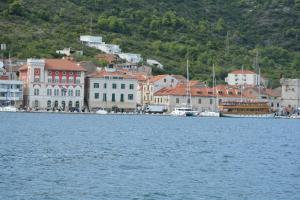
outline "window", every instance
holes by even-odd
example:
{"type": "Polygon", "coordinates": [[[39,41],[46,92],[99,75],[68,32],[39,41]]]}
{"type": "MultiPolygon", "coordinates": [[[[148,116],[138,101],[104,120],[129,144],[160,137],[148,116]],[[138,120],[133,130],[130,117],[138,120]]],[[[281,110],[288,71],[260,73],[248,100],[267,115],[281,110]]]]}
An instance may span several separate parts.
{"type": "Polygon", "coordinates": [[[68,92],[68,96],[73,96],[73,89],[69,89],[68,92]]]}
{"type": "Polygon", "coordinates": [[[164,79],[164,83],[168,82],[166,81],[168,80],[164,79]]]}
{"type": "Polygon", "coordinates": [[[213,102],[213,99],[210,99],[210,104],[214,103],[213,102]]]}
{"type": "Polygon", "coordinates": [[[179,98],[176,98],[176,104],[179,104],[179,98]]]}
{"type": "Polygon", "coordinates": [[[77,76],[81,76],[81,72],[77,72],[77,76]]]}
{"type": "Polygon", "coordinates": [[[38,76],[34,77],[34,82],[40,82],[40,78],[41,77],[38,76]]]}
{"type": "Polygon", "coordinates": [[[48,77],[48,83],[52,83],[52,77],[48,77]]]}
{"type": "Polygon", "coordinates": [[[133,100],[133,96],[134,98],[133,94],[128,94],[128,100],[133,100]]]}
{"type": "Polygon", "coordinates": [[[73,104],[72,101],[69,101],[68,107],[71,108],[72,108],[73,104]]]}
{"type": "Polygon", "coordinates": [[[80,106],[79,100],[78,102],[77,100],[75,104],[76,108],[79,108],[80,106]]]}
{"type": "Polygon", "coordinates": [[[271,106],[272,107],[274,107],[274,103],[272,101],[271,106]]]}
{"type": "Polygon", "coordinates": [[[121,84],[121,89],[125,89],[125,84],[121,84]]]}
{"type": "Polygon", "coordinates": [[[69,77],[68,83],[72,84],[73,82],[74,84],[74,78],[73,77],[69,77]]]}
{"type": "Polygon", "coordinates": [[[117,84],[115,83],[113,83],[112,86],[113,89],[116,89],[117,88],[117,84]]]}
{"type": "Polygon", "coordinates": [[[115,95],[116,94],[112,93],[112,102],[115,102],[115,95]]]}
{"type": "Polygon", "coordinates": [[[94,83],[94,88],[99,88],[99,83],[94,83]]]}
{"type": "Polygon", "coordinates": [[[134,84],[130,84],[130,88],[129,86],[130,89],[134,89],[134,84]]]}
{"type": "Polygon", "coordinates": [[[66,83],[66,78],[67,77],[63,76],[61,81],[62,83],[66,83]]]}
{"type": "Polygon", "coordinates": [[[66,75],[66,71],[64,71],[63,70],[62,75],[66,75]]]}
{"type": "Polygon", "coordinates": [[[66,96],[67,90],[66,88],[62,88],[61,91],[61,96],[66,96]]]}
{"type": "Polygon", "coordinates": [[[52,75],[52,71],[48,71],[48,76],[51,76],[52,75]]]}
{"type": "Polygon", "coordinates": [[[55,75],[58,76],[59,74],[59,72],[57,71],[55,71],[55,75]]]}
{"type": "Polygon", "coordinates": [[[59,96],[59,89],[54,89],[54,96],[59,96]]]}
{"type": "Polygon", "coordinates": [[[76,78],[75,82],[76,84],[80,84],[80,79],[78,78],[76,78]]]}
{"type": "Polygon", "coordinates": [[[174,83],[174,79],[171,79],[171,83],[174,83]]]}
{"type": "Polygon", "coordinates": [[[104,83],[103,88],[106,89],[107,87],[107,83],[104,83]]]}
{"type": "Polygon", "coordinates": [[[59,77],[57,76],[55,76],[54,83],[59,83],[59,77]]]}
{"type": "Polygon", "coordinates": [[[51,101],[49,99],[47,102],[47,106],[48,108],[51,107],[51,101]]]}
{"type": "Polygon", "coordinates": [[[198,104],[201,104],[202,103],[202,99],[200,97],[198,100],[198,104]]]}
{"type": "Polygon", "coordinates": [[[120,97],[120,102],[124,102],[124,94],[121,94],[120,97]]]}
{"type": "Polygon", "coordinates": [[[277,102],[277,108],[281,107],[280,106],[279,102],[278,104],[277,102]]]}
{"type": "Polygon", "coordinates": [[[52,89],[48,88],[50,89],[47,89],[47,96],[52,96],[52,89]]]}
{"type": "Polygon", "coordinates": [[[107,94],[105,93],[103,93],[103,102],[106,102],[107,100],[107,94]]]}
{"type": "Polygon", "coordinates": [[[75,93],[75,94],[77,97],[80,96],[80,90],[76,90],[75,93]]]}
{"type": "Polygon", "coordinates": [[[94,93],[94,97],[95,99],[99,99],[99,93],[94,93]]]}
{"type": "Polygon", "coordinates": [[[39,89],[34,89],[34,95],[37,96],[39,95],[39,89]]]}

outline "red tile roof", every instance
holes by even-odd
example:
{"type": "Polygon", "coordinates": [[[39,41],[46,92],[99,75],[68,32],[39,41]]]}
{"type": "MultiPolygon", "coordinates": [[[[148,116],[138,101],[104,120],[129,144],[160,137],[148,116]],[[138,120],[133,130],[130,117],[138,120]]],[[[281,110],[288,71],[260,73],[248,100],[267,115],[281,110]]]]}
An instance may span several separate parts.
{"type": "MultiPolygon", "coordinates": [[[[80,65],[80,64],[70,60],[66,59],[45,59],[45,69],[48,70],[53,70],[70,71],[85,71],[87,70],[80,65]]],[[[19,68],[19,71],[26,70],[27,70],[28,66],[26,65],[24,65],[19,68]]]]}
{"type": "Polygon", "coordinates": [[[255,72],[248,70],[237,70],[230,72],[230,74],[257,74],[255,72]]]}
{"type": "Polygon", "coordinates": [[[153,83],[162,79],[170,75],[166,74],[162,74],[164,75],[159,75],[151,77],[149,80],[150,83],[153,83]]]}
{"type": "MultiPolygon", "coordinates": [[[[237,87],[230,87],[226,85],[219,85],[215,87],[215,91],[214,92],[214,88],[206,87],[202,88],[196,87],[191,87],[190,92],[191,90],[191,96],[207,97],[211,97],[216,96],[226,98],[239,98],[240,96],[240,89],[237,87]]],[[[158,91],[153,95],[157,96],[186,96],[186,86],[183,84],[181,84],[174,88],[164,88],[158,91]]],[[[243,97],[248,98],[248,96],[244,94],[243,93],[243,97]]]]}
{"type": "Polygon", "coordinates": [[[86,71],[86,69],[81,66],[77,63],[73,61],[66,59],[46,59],[45,62],[45,69],[50,70],[55,70],[72,71],[86,71]]]}

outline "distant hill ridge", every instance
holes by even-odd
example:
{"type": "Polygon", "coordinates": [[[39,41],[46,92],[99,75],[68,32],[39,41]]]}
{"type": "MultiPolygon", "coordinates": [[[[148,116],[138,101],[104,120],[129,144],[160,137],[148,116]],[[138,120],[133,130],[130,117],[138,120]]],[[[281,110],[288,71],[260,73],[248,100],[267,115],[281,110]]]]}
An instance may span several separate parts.
{"type": "MultiPolygon", "coordinates": [[[[270,84],[274,86],[278,85],[278,80],[282,73],[285,77],[300,77],[300,0],[294,0],[205,0],[154,0],[150,1],[142,0],[66,0],[62,1],[48,0],[2,0],[0,4],[1,11],[0,22],[0,43],[7,43],[13,55],[20,58],[37,57],[55,57],[55,51],[67,47],[72,47],[78,50],[84,49],[85,56],[76,58],[80,60],[93,59],[98,52],[93,49],[82,46],[79,41],[79,35],[84,34],[102,35],[107,42],[120,45],[125,52],[141,53],[146,58],[156,59],[164,64],[166,72],[184,74],[185,68],[184,64],[187,57],[191,62],[191,75],[193,79],[210,80],[212,63],[216,65],[217,78],[222,81],[228,71],[243,65],[249,69],[254,69],[255,57],[258,51],[258,64],[265,76],[271,79],[270,84]]],[[[162,73],[158,70],[153,71],[157,73],[162,73]]]]}

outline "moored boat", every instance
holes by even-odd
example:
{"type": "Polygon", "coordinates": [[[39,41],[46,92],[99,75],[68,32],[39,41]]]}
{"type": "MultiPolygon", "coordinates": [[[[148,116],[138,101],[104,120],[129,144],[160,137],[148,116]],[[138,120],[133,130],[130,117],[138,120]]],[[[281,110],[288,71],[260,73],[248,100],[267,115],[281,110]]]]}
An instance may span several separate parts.
{"type": "Polygon", "coordinates": [[[221,112],[221,116],[224,117],[248,118],[271,118],[275,117],[275,113],[271,111],[271,109],[267,102],[260,102],[240,101],[232,101],[230,102],[222,102],[219,106],[221,112]]]}
{"type": "Polygon", "coordinates": [[[97,113],[95,114],[104,115],[108,114],[108,113],[105,109],[101,108],[95,112],[97,113]]]}
{"type": "Polygon", "coordinates": [[[197,116],[198,114],[198,112],[193,110],[192,108],[184,107],[178,107],[180,108],[175,108],[174,111],[171,112],[171,115],[178,116],[197,116]]]}

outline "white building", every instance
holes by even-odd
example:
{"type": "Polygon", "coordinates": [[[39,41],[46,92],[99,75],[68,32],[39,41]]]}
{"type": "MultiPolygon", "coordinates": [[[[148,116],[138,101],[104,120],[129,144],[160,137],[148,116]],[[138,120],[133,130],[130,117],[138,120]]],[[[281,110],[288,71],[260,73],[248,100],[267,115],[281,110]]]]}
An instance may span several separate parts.
{"type": "Polygon", "coordinates": [[[13,105],[17,107],[18,107],[22,104],[23,96],[23,82],[18,80],[9,80],[7,76],[0,76],[0,106],[13,105]]]}
{"type": "Polygon", "coordinates": [[[97,36],[83,35],[84,36],[80,36],[80,41],[82,42],[88,46],[89,46],[93,47],[94,45],[98,45],[103,43],[102,38],[101,36],[97,36]]]}
{"type": "Polygon", "coordinates": [[[154,100],[154,93],[155,93],[163,88],[170,87],[176,87],[178,84],[183,82],[187,80],[184,77],[176,75],[177,76],[171,75],[166,74],[164,75],[159,75],[151,77],[148,81],[143,83],[143,93],[142,104],[151,104],[154,100]]]}
{"type": "Polygon", "coordinates": [[[253,86],[260,85],[257,83],[262,82],[262,81],[258,74],[255,73],[255,72],[248,70],[236,70],[229,73],[228,72],[228,77],[225,78],[225,82],[227,82],[229,86],[230,85],[246,85],[253,86]]]}
{"type": "Polygon", "coordinates": [[[75,53],[75,54],[82,55],[83,55],[83,51],[75,51],[70,49],[72,48],[65,48],[62,50],[57,50],[56,53],[62,55],[70,56],[75,53]]]}
{"type": "Polygon", "coordinates": [[[160,69],[163,69],[164,67],[162,64],[155,60],[149,59],[147,59],[146,63],[151,66],[154,66],[160,69]]]}
{"type": "Polygon", "coordinates": [[[108,54],[116,54],[121,53],[121,49],[120,49],[119,45],[110,44],[106,44],[105,43],[97,45],[94,47],[108,54]]]}
{"type": "Polygon", "coordinates": [[[136,110],[138,95],[138,82],[136,78],[130,75],[116,71],[112,71],[103,70],[90,74],[87,78],[87,95],[86,93],[88,103],[90,110],[94,111],[100,108],[104,108],[108,111],[123,112],[131,112],[136,110]]]}
{"type": "Polygon", "coordinates": [[[282,101],[282,106],[285,108],[290,108],[294,110],[300,108],[300,79],[284,79],[284,78],[280,80],[282,87],[282,95],[281,93],[282,101]]]}
{"type": "Polygon", "coordinates": [[[27,108],[32,109],[54,110],[58,109],[63,110],[72,110],[73,108],[82,109],[84,104],[84,79],[85,69],[75,62],[65,59],[28,59],[26,64],[19,69],[20,73],[20,78],[24,83],[24,104],[27,108]]]}
{"type": "Polygon", "coordinates": [[[128,62],[134,63],[138,63],[143,61],[143,59],[140,54],[126,53],[120,53],[118,54],[120,58],[126,60],[128,62]]]}

